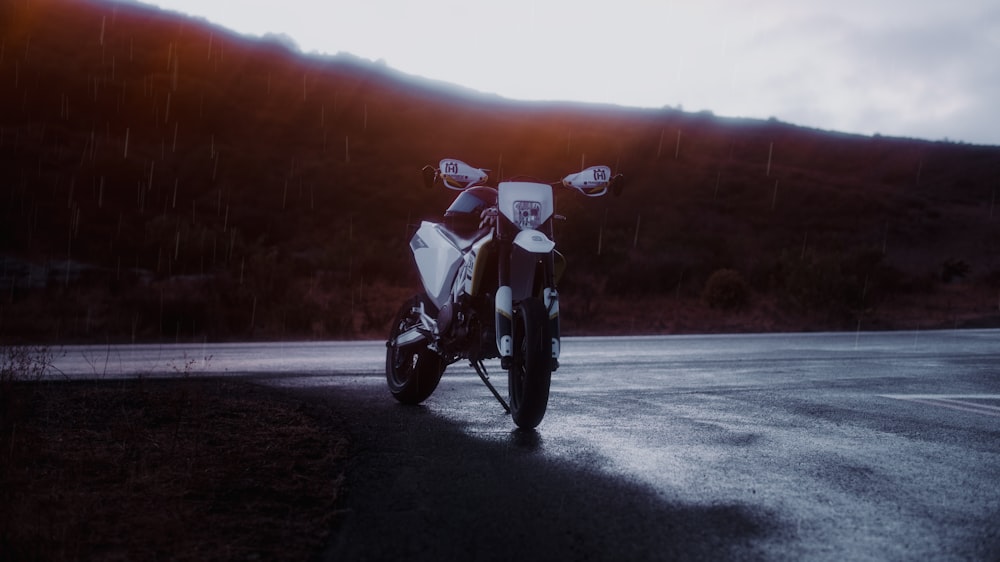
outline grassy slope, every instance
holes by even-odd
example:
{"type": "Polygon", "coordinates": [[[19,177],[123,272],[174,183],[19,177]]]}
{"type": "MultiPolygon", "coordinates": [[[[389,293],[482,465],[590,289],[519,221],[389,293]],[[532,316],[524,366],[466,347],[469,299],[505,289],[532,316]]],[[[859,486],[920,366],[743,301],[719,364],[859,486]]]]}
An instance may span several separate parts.
{"type": "Polygon", "coordinates": [[[0,107],[4,108],[0,130],[0,255],[0,339],[99,340],[381,336],[396,304],[417,285],[406,254],[405,236],[418,220],[438,216],[453,194],[419,188],[420,167],[451,155],[505,175],[527,174],[554,179],[585,164],[604,162],[627,174],[631,183],[622,199],[583,200],[562,193],[557,206],[570,220],[559,227],[558,240],[572,267],[563,287],[567,333],[852,328],[859,322],[872,327],[925,327],[996,321],[1000,288],[999,212],[995,208],[1000,148],[813,131],[777,122],[717,118],[712,115],[588,105],[514,103],[416,79],[345,55],[325,58],[295,55],[276,42],[248,40],[194,20],[150,9],[91,1],[17,0],[0,6],[0,107]],[[736,269],[751,288],[750,300],[735,309],[710,309],[700,296],[710,273],[721,268],[736,269]],[[947,266],[960,274],[943,284],[947,266]]]}

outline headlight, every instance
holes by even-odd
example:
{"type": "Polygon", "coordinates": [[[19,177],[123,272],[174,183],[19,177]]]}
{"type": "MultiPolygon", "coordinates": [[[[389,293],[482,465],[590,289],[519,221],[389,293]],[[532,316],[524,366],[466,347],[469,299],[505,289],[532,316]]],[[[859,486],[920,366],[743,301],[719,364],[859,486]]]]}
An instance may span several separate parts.
{"type": "Polygon", "coordinates": [[[530,229],[537,229],[541,223],[541,218],[542,206],[540,202],[534,201],[514,201],[514,222],[521,230],[530,229]]]}

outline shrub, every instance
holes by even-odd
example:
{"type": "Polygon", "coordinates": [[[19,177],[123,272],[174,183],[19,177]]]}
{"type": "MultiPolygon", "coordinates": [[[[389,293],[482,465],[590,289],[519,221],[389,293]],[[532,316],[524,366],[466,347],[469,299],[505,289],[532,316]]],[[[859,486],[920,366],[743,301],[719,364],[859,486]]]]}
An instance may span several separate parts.
{"type": "MultiPolygon", "coordinates": [[[[43,346],[29,346],[18,345],[0,348],[0,451],[8,450],[19,421],[25,414],[31,396],[20,383],[40,381],[52,367],[52,357],[48,348],[43,346]]],[[[4,467],[0,465],[0,476],[4,471],[4,467]]]]}
{"type": "Polygon", "coordinates": [[[0,381],[6,382],[27,381],[36,381],[41,380],[52,366],[52,355],[46,346],[35,346],[15,345],[2,348],[2,356],[0,356],[0,381]]]}
{"type": "Polygon", "coordinates": [[[741,308],[749,302],[750,292],[749,287],[743,276],[738,271],[731,269],[719,269],[712,273],[704,286],[703,297],[709,306],[726,310],[732,310],[741,308]]]}

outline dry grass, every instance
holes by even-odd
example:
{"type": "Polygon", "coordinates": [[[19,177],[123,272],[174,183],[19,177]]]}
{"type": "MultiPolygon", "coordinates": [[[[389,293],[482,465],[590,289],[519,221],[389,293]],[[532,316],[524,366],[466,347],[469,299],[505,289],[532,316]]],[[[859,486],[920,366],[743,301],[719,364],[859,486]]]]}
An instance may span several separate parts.
{"type": "Polygon", "coordinates": [[[339,486],[345,441],[335,430],[328,412],[245,382],[184,380],[165,381],[18,383],[5,389],[13,407],[5,413],[0,442],[0,560],[306,559],[318,552],[331,529],[339,486]]]}

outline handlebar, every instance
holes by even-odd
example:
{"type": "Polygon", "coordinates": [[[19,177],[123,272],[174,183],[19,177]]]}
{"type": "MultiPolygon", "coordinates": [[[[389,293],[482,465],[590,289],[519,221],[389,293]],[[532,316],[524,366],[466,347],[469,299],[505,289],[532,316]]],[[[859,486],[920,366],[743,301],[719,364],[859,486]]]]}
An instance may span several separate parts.
{"type": "MultiPolygon", "coordinates": [[[[424,166],[422,170],[424,186],[431,189],[439,178],[449,189],[461,191],[476,186],[484,185],[488,178],[488,170],[473,167],[459,160],[453,159],[443,159],[436,168],[430,165],[424,166]]],[[[556,186],[560,185],[575,190],[588,197],[599,197],[605,195],[609,188],[616,197],[622,193],[624,186],[624,176],[620,173],[613,176],[608,166],[592,166],[579,172],[567,176],[556,182],[541,182],[556,186]]]]}

